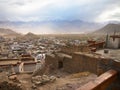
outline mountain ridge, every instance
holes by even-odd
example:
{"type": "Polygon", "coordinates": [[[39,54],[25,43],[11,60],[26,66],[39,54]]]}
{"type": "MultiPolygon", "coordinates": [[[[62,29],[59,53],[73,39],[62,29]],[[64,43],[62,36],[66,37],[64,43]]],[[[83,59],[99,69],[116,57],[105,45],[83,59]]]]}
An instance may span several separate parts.
{"type": "Polygon", "coordinates": [[[120,23],[118,24],[110,23],[108,24],[103,27],[99,29],[92,33],[95,34],[114,34],[114,32],[118,34],[120,34],[120,23]]]}
{"type": "Polygon", "coordinates": [[[15,30],[19,30],[22,34],[22,32],[26,33],[31,32],[39,34],[37,33],[41,34],[42,32],[42,34],[51,33],[81,33],[86,32],[84,33],[91,31],[93,31],[100,27],[101,27],[101,25],[97,23],[84,21],[80,20],[49,20],[47,21],[38,21],[22,22],[23,21],[14,22],[16,21],[12,22],[9,21],[3,22],[1,20],[0,25],[1,26],[7,27],[12,28],[10,27],[17,29],[15,30]]]}

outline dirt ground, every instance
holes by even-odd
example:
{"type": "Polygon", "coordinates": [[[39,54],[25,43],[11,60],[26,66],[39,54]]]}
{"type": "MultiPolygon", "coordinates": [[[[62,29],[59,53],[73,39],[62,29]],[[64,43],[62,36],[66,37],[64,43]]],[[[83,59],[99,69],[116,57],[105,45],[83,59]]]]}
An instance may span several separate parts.
{"type": "MultiPolygon", "coordinates": [[[[87,72],[78,73],[74,74],[70,74],[61,72],[57,72],[53,75],[58,78],[55,80],[57,81],[50,83],[46,83],[46,84],[41,86],[37,86],[37,88],[35,89],[30,88],[32,87],[33,83],[31,82],[32,74],[18,74],[17,77],[20,83],[17,84],[20,84],[21,85],[23,90],[76,90],[74,89],[78,88],[83,85],[90,81],[95,79],[97,76],[94,74],[87,72]]],[[[5,73],[0,73],[0,79],[5,78],[1,81],[6,81],[11,82],[13,81],[9,81],[5,75],[5,73]]],[[[12,83],[16,83],[17,82],[14,82],[12,83]]]]}
{"type": "MultiPolygon", "coordinates": [[[[40,86],[37,86],[37,89],[34,90],[73,90],[74,90],[79,87],[90,81],[95,79],[97,76],[94,74],[93,74],[86,72],[74,74],[69,74],[69,75],[65,73],[59,74],[60,72],[56,74],[55,75],[53,75],[57,77],[56,81],[52,83],[48,83],[44,85],[40,86]]],[[[22,75],[18,75],[18,79],[19,79],[21,83],[24,88],[24,90],[33,90],[31,87],[32,87],[31,78],[31,74],[20,74],[22,75]]]]}
{"type": "Polygon", "coordinates": [[[74,90],[78,88],[88,82],[94,79],[95,79],[96,76],[92,74],[91,75],[85,76],[83,76],[79,78],[72,78],[68,76],[67,76],[64,78],[58,78],[56,81],[56,82],[48,84],[38,88],[38,90],[74,90]]]}

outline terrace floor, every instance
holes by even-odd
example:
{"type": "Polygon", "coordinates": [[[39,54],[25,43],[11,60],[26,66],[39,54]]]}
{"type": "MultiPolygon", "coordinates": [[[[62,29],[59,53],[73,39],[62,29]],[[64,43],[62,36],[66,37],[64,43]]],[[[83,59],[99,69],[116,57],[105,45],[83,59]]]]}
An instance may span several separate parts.
{"type": "Polygon", "coordinates": [[[106,58],[110,58],[114,59],[118,61],[120,61],[120,49],[103,49],[103,50],[99,50],[95,52],[99,54],[100,54],[104,57],[106,58]],[[108,53],[104,53],[104,50],[109,50],[108,51],[108,53]]]}

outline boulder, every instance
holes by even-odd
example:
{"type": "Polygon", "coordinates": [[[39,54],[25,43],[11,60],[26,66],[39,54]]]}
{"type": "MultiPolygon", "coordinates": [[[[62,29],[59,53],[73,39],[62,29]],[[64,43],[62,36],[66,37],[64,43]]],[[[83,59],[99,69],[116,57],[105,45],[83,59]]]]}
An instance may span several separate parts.
{"type": "Polygon", "coordinates": [[[34,89],[38,88],[37,87],[34,83],[31,88],[34,89]]]}

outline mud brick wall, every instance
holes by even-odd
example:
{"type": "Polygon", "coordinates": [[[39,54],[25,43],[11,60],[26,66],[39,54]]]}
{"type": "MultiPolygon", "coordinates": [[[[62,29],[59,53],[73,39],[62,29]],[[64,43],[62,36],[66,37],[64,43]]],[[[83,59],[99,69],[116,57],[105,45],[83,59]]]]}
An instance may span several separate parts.
{"type": "Polygon", "coordinates": [[[63,69],[64,71],[69,73],[74,72],[74,69],[72,69],[73,67],[73,62],[72,58],[64,57],[63,62],[63,69]]]}
{"type": "Polygon", "coordinates": [[[74,53],[72,58],[73,58],[72,68],[74,72],[82,72],[87,71],[97,74],[98,73],[97,69],[98,67],[98,63],[100,59],[97,57],[91,56],[83,53],[77,52],[78,53],[74,53]]]}
{"type": "Polygon", "coordinates": [[[96,74],[99,75],[103,73],[104,73],[107,69],[108,71],[107,66],[105,68],[101,67],[105,65],[103,65],[104,61],[103,63],[101,62],[105,60],[103,60],[99,57],[95,57],[94,55],[81,53],[79,52],[75,52],[77,53],[73,53],[71,58],[67,57],[60,57],[56,55],[47,55],[46,58],[45,63],[46,61],[46,65],[51,65],[49,64],[53,65],[51,67],[54,69],[52,70],[57,69],[58,69],[58,62],[61,61],[63,62],[63,69],[65,72],[74,73],[88,71],[96,74]]]}
{"type": "MultiPolygon", "coordinates": [[[[89,84],[87,85],[91,87],[92,85],[95,86],[95,89],[89,89],[91,88],[83,89],[79,89],[82,90],[120,90],[120,61],[115,60],[108,58],[104,58],[100,56],[89,54],[82,53],[80,52],[75,52],[77,53],[73,53],[72,58],[66,57],[59,57],[54,55],[50,56],[47,56],[46,59],[46,64],[48,65],[52,64],[53,69],[51,70],[56,69],[58,69],[58,62],[61,61],[63,62],[63,69],[65,72],[74,73],[88,71],[96,74],[101,77],[103,78],[100,79],[99,77],[100,82],[102,79],[103,81],[99,83],[101,84],[96,84],[96,85],[93,83],[89,85],[89,84]],[[107,71],[112,69],[115,70],[115,74],[117,70],[117,76],[116,73],[114,78],[113,75],[111,79],[111,77],[106,80],[107,76],[107,75],[105,76],[100,76],[104,73],[106,73],[106,70],[107,71]],[[105,88],[107,89],[104,89],[105,88]]],[[[112,75],[111,71],[109,72],[107,72],[108,74],[112,75]]]]}
{"type": "Polygon", "coordinates": [[[51,66],[49,67],[53,70],[56,70],[58,67],[58,58],[53,54],[51,55],[46,55],[46,57],[45,62],[46,66],[51,66]]]}

